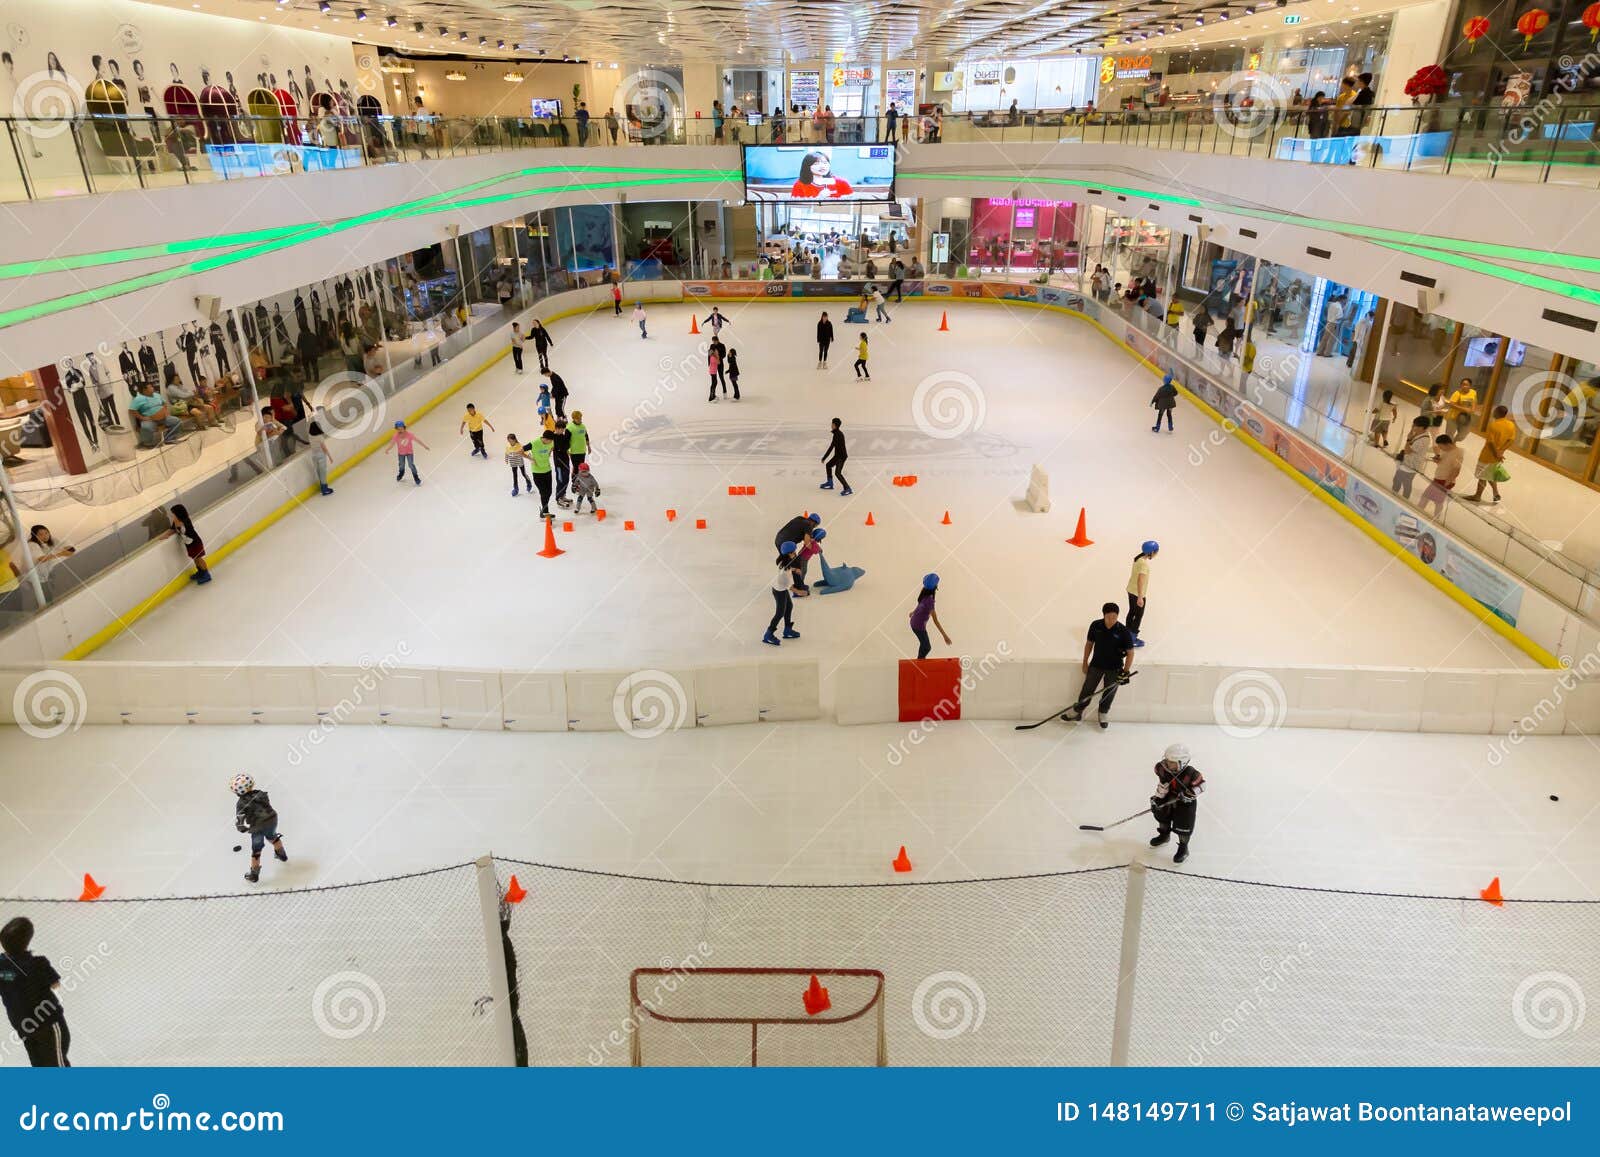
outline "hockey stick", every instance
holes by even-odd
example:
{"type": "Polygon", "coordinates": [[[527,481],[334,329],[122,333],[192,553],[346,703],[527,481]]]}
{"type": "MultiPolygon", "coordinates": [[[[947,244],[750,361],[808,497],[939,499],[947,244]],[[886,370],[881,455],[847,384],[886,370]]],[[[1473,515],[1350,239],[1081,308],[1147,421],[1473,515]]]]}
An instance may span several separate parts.
{"type": "Polygon", "coordinates": [[[1108,687],[1104,687],[1078,700],[1075,704],[1056,712],[1035,723],[1016,725],[1013,730],[1028,730],[1037,728],[1070,712],[1082,712],[1090,701],[1096,697],[1125,684],[1138,674],[1139,670],[1132,670],[1117,679],[1108,687]]]}
{"type": "Polygon", "coordinates": [[[1106,825],[1099,825],[1083,824],[1079,825],[1079,830],[1103,832],[1122,825],[1132,820],[1153,812],[1153,806],[1146,808],[1127,817],[1106,825]]]}

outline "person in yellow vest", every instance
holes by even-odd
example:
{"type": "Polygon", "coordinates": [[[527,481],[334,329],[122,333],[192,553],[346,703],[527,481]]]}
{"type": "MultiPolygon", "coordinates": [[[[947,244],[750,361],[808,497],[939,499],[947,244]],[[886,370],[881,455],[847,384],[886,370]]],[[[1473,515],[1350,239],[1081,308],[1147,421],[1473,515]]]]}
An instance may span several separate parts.
{"type": "Polygon", "coordinates": [[[569,456],[574,474],[584,464],[589,450],[588,430],[584,424],[582,411],[574,410],[568,425],[570,439],[569,456]]]}
{"type": "Polygon", "coordinates": [[[1173,329],[1179,329],[1184,313],[1182,305],[1175,296],[1167,305],[1165,317],[1167,326],[1173,329]]]}
{"type": "Polygon", "coordinates": [[[541,517],[548,520],[552,517],[549,506],[553,490],[553,457],[555,446],[555,435],[551,429],[546,429],[539,438],[522,446],[522,451],[528,455],[529,465],[541,501],[541,517]]]}
{"type": "Polygon", "coordinates": [[[1462,378],[1457,389],[1452,392],[1448,400],[1454,412],[1454,441],[1459,445],[1472,425],[1478,398],[1476,391],[1470,379],[1462,378]]]}

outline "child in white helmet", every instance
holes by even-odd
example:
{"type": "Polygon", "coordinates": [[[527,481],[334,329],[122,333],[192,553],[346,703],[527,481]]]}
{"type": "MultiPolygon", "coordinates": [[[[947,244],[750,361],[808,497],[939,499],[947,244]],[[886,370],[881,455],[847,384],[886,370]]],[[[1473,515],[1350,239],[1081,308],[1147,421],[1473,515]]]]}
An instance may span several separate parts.
{"type": "Polygon", "coordinates": [[[1176,864],[1186,860],[1197,813],[1197,796],[1206,789],[1204,776],[1190,762],[1190,752],[1186,745],[1176,742],[1168,747],[1154,769],[1159,786],[1151,797],[1152,813],[1158,823],[1158,834],[1150,840],[1150,846],[1158,847],[1167,843],[1172,833],[1177,833],[1178,845],[1174,858],[1176,864]]]}
{"type": "Polygon", "coordinates": [[[233,777],[230,786],[238,798],[236,804],[236,830],[242,833],[249,832],[251,839],[251,866],[244,879],[252,883],[259,882],[262,850],[266,843],[272,843],[276,860],[287,862],[288,858],[277,829],[278,815],[271,803],[267,792],[256,789],[253,777],[242,773],[233,777]]]}

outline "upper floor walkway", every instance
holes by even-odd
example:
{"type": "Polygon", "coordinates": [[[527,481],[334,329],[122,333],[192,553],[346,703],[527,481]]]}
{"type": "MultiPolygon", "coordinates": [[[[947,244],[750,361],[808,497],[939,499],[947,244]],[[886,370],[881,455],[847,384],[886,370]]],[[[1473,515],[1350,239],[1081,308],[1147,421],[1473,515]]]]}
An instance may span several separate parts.
{"type": "Polygon", "coordinates": [[[770,144],[914,142],[920,145],[1042,143],[1125,144],[1142,148],[1435,174],[1478,180],[1600,188],[1600,106],[1550,99],[1535,106],[1370,107],[1342,124],[1321,111],[1276,106],[1019,112],[883,118],[835,118],[830,125],[812,118],[690,119],[650,126],[605,118],[321,116],[313,119],[240,115],[177,117],[86,115],[73,118],[4,118],[6,141],[0,147],[0,201],[16,201],[287,175],[310,171],[367,167],[483,153],[566,147],[770,144]]]}

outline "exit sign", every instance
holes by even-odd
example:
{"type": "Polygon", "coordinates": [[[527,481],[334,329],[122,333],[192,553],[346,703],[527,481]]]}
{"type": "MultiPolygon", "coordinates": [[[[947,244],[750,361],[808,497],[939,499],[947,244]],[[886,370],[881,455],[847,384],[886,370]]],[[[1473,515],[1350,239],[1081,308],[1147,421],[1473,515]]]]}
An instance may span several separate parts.
{"type": "Polygon", "coordinates": [[[1286,25],[1297,25],[1301,23],[1303,18],[1302,14],[1285,14],[1283,17],[1283,23],[1286,25]]]}

